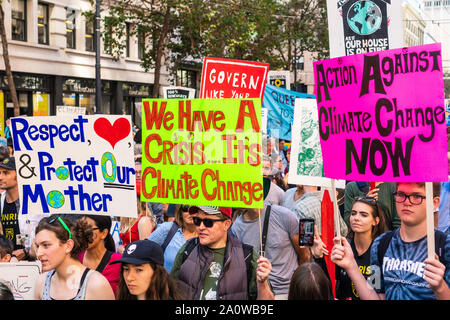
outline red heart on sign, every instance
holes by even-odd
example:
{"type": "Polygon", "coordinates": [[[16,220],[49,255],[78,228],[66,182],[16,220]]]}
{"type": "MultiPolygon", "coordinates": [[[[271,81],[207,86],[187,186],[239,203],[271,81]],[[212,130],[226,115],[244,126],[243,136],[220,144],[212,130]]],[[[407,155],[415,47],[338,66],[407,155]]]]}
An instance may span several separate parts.
{"type": "Polygon", "coordinates": [[[113,125],[109,122],[110,121],[103,117],[98,119],[94,123],[94,130],[97,134],[99,136],[109,142],[113,148],[117,142],[125,138],[129,135],[131,128],[129,121],[125,118],[120,118],[115,121],[113,125]]]}

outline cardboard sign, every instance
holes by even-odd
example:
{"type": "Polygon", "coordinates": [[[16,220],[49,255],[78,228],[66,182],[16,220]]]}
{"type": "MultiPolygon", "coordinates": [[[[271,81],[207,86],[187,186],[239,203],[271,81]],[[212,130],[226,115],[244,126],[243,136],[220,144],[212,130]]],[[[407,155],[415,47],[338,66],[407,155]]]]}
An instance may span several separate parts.
{"type": "Polygon", "coordinates": [[[330,50],[330,57],[335,57],[400,48],[403,46],[402,21],[402,1],[380,0],[362,1],[364,0],[327,0],[327,7],[330,50]]]}
{"type": "Polygon", "coordinates": [[[200,98],[209,98],[213,99],[222,98],[263,98],[269,68],[269,64],[265,63],[205,57],[203,64],[201,86],[200,98]]]}
{"type": "Polygon", "coordinates": [[[183,87],[163,87],[163,98],[166,99],[191,99],[195,98],[195,89],[183,87]]]}
{"type": "Polygon", "coordinates": [[[134,155],[130,116],[99,115],[91,116],[68,117],[17,117],[11,119],[11,126],[21,206],[21,214],[65,213],[82,214],[83,213],[133,217],[137,217],[136,186],[134,155]]]}
{"type": "Polygon", "coordinates": [[[290,71],[286,70],[278,71],[271,70],[268,74],[268,79],[267,83],[271,85],[289,90],[291,85],[290,78],[290,71]]]}
{"type": "Polygon", "coordinates": [[[264,95],[263,104],[263,108],[267,108],[268,110],[267,132],[270,136],[290,141],[292,140],[291,135],[292,125],[294,118],[294,114],[295,100],[298,98],[308,98],[315,99],[314,95],[288,90],[267,84],[264,95]]]}
{"type": "Polygon", "coordinates": [[[435,182],[448,181],[448,172],[447,145],[445,119],[443,76],[441,54],[441,44],[433,44],[344,57],[315,62],[314,66],[319,123],[319,131],[324,164],[325,176],[330,178],[360,181],[413,182],[435,182]]]}
{"type": "MultiPolygon", "coordinates": [[[[325,178],[323,168],[322,153],[320,145],[319,129],[317,111],[317,104],[315,99],[303,99],[297,98],[295,102],[294,121],[292,129],[291,161],[290,161],[288,181],[291,184],[297,184],[322,187],[331,188],[331,179],[325,178]]],[[[335,185],[339,188],[345,188],[345,180],[338,180],[335,185]]]]}
{"type": "Polygon", "coordinates": [[[36,280],[41,273],[42,267],[40,261],[36,261],[32,262],[19,262],[15,263],[11,262],[6,262],[0,263],[0,281],[4,282],[11,290],[14,296],[14,300],[34,300],[34,293],[35,284],[36,280]]]}
{"type": "Polygon", "coordinates": [[[261,99],[203,99],[181,100],[143,99],[143,120],[142,125],[143,133],[142,184],[141,201],[182,204],[237,207],[263,208],[262,164],[261,105],[261,99]]]}

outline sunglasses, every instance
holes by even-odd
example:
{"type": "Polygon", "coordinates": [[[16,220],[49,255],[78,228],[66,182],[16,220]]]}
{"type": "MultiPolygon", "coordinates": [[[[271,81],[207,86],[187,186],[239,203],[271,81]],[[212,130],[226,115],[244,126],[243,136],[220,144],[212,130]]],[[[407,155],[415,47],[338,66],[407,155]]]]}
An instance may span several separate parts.
{"type": "Polygon", "coordinates": [[[228,220],[226,219],[211,219],[207,218],[203,219],[197,217],[193,217],[193,221],[194,225],[199,226],[200,226],[203,221],[204,226],[208,228],[211,228],[215,222],[228,220]]]}
{"type": "Polygon", "coordinates": [[[359,201],[364,202],[368,204],[375,205],[377,204],[377,200],[375,198],[362,196],[358,196],[354,198],[355,201],[359,201]]]}
{"type": "Polygon", "coordinates": [[[61,217],[57,216],[59,217],[55,217],[47,222],[50,224],[52,224],[57,220],[58,220],[64,228],[65,229],[66,229],[69,235],[69,241],[71,238],[71,232],[67,225],[66,224],[61,218],[61,217]]]}

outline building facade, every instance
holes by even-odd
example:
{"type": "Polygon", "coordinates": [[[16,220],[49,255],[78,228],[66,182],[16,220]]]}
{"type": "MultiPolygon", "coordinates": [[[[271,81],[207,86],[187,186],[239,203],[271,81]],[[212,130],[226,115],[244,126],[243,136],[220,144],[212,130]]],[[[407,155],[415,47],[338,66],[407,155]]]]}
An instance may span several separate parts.
{"type": "MultiPolygon", "coordinates": [[[[107,114],[131,114],[134,123],[140,126],[139,108],[141,100],[152,96],[154,79],[154,73],[145,71],[140,65],[139,52],[142,52],[145,42],[130,35],[126,40],[126,53],[117,61],[105,53],[102,42],[101,50],[102,106],[95,106],[95,63],[94,26],[82,13],[94,9],[88,0],[51,0],[44,2],[37,0],[11,0],[2,2],[5,15],[5,27],[7,35],[9,56],[20,107],[20,114],[25,115],[55,115],[57,105],[77,106],[86,108],[86,114],[100,113],[107,114]]],[[[4,61],[0,58],[0,107],[4,107],[6,119],[14,115],[12,102],[5,73],[4,61]]],[[[164,66],[161,72],[161,86],[169,85],[169,72],[164,66]]]]}

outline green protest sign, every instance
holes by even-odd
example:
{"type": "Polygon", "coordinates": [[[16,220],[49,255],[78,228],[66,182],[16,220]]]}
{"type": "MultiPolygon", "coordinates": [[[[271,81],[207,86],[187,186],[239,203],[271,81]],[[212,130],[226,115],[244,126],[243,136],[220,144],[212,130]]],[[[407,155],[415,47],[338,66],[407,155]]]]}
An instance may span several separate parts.
{"type": "Polygon", "coordinates": [[[142,126],[142,185],[141,197],[142,201],[180,204],[259,208],[263,207],[262,159],[261,112],[261,99],[143,99],[142,126]]]}

